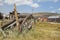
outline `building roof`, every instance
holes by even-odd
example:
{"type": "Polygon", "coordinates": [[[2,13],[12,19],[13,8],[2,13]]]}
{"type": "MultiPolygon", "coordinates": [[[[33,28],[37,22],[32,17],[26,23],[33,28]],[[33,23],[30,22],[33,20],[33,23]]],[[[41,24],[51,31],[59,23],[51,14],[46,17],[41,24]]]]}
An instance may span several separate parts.
{"type": "Polygon", "coordinates": [[[47,18],[60,18],[60,16],[50,16],[47,18]]]}

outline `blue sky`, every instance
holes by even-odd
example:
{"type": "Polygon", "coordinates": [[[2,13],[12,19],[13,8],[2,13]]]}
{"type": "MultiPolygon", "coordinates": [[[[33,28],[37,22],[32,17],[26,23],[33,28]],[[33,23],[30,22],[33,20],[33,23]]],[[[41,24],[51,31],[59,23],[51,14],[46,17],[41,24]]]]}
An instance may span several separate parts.
{"type": "Polygon", "coordinates": [[[17,7],[17,11],[21,13],[26,12],[30,12],[28,13],[32,12],[32,10],[33,8],[33,12],[56,12],[60,13],[60,0],[0,0],[0,12],[7,13],[13,11],[14,3],[15,3],[17,7]]]}

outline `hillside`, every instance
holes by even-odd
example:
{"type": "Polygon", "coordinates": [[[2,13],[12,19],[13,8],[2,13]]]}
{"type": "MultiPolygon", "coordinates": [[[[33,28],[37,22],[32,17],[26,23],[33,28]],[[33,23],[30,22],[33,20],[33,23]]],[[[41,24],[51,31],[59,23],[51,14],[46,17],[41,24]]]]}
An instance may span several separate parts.
{"type": "Polygon", "coordinates": [[[54,15],[55,16],[60,15],[60,14],[56,13],[44,12],[40,12],[38,13],[33,13],[33,16],[40,16],[44,15],[49,16],[53,16],[54,15]]]}

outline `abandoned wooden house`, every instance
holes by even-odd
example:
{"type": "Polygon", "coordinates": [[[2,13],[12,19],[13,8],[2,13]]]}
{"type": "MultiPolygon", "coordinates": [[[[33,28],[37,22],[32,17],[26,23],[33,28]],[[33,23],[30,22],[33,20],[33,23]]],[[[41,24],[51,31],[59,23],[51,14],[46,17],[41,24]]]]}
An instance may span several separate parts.
{"type": "MultiPolygon", "coordinates": [[[[9,13],[9,19],[15,19],[15,16],[14,11],[13,11],[9,13]]],[[[20,14],[20,13],[17,13],[19,18],[20,14]]]]}
{"type": "Polygon", "coordinates": [[[48,22],[56,22],[60,23],[60,16],[49,16],[48,18],[48,22]]]}

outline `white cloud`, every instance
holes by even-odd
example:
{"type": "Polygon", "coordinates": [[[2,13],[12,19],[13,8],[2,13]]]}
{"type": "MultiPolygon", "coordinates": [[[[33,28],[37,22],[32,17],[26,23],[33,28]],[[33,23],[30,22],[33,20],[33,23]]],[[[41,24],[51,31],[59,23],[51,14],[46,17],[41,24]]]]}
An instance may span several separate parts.
{"type": "Polygon", "coordinates": [[[13,4],[14,4],[14,0],[4,0],[4,3],[13,4]]]}
{"type": "Polygon", "coordinates": [[[32,0],[28,1],[29,0],[5,0],[5,3],[12,4],[17,3],[15,4],[20,5],[25,4],[23,5],[27,4],[32,3],[32,0]]]}
{"type": "Polygon", "coordinates": [[[0,3],[0,6],[3,6],[3,3],[0,3]]]}
{"type": "Polygon", "coordinates": [[[35,8],[36,8],[40,6],[36,3],[33,3],[33,0],[5,0],[4,2],[10,5],[14,4],[15,2],[17,6],[18,5],[28,5],[35,8]]]}
{"type": "Polygon", "coordinates": [[[57,13],[55,11],[51,11],[53,13],[57,13]]]}
{"type": "Polygon", "coordinates": [[[36,3],[31,5],[33,8],[36,8],[40,6],[36,3]]]}
{"type": "Polygon", "coordinates": [[[53,2],[58,2],[60,0],[56,0],[53,2]]]}
{"type": "Polygon", "coordinates": [[[0,0],[1,3],[2,0],[0,0]]]}
{"type": "Polygon", "coordinates": [[[58,2],[60,0],[38,0],[38,2],[49,2],[47,1],[54,2],[58,2]]]}
{"type": "Polygon", "coordinates": [[[60,11],[60,7],[58,10],[60,11]]]}
{"type": "Polygon", "coordinates": [[[0,6],[2,6],[3,5],[3,1],[1,0],[0,1],[0,6]]]}

